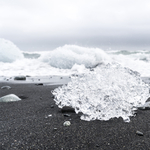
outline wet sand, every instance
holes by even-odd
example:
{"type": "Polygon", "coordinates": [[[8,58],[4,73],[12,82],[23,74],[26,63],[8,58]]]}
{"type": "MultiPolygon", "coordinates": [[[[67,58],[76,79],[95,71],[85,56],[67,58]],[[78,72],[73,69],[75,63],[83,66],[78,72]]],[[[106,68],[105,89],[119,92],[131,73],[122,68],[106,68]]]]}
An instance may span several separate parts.
{"type": "Polygon", "coordinates": [[[66,150],[146,150],[150,149],[150,110],[144,110],[146,111],[138,110],[136,117],[132,117],[130,122],[126,123],[120,118],[115,118],[108,121],[97,121],[99,120],[89,122],[81,120],[79,115],[72,112],[67,112],[62,113],[55,103],[52,97],[51,91],[60,85],[48,85],[50,86],[37,85],[23,82],[18,84],[9,82],[0,83],[0,87],[7,85],[12,87],[9,90],[5,89],[0,89],[0,97],[4,96],[8,94],[15,94],[23,99],[21,101],[5,103],[0,103],[0,150],[66,150]],[[71,126],[66,127],[62,125],[66,121],[71,121],[71,126]],[[141,136],[137,135],[135,131],[140,131],[145,135],[141,136]],[[71,116],[64,116],[66,113],[71,116]]]}

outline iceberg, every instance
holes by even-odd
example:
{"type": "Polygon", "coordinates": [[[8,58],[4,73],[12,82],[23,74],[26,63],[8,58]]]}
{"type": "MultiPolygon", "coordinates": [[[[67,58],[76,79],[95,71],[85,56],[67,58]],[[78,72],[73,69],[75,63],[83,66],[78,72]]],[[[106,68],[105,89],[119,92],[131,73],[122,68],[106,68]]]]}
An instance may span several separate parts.
{"type": "Polygon", "coordinates": [[[112,118],[117,117],[117,118],[122,117],[125,122],[130,122],[130,116],[134,116],[134,111],[138,105],[143,105],[149,96],[149,86],[143,82],[141,78],[139,73],[131,70],[132,69],[122,67],[121,65],[114,63],[112,64],[102,64],[92,69],[87,69],[86,72],[77,76],[71,76],[71,82],[68,83],[68,85],[64,85],[55,89],[51,92],[54,96],[54,100],[60,108],[67,106],[74,108],[76,113],[82,112],[81,119],[89,121],[92,120],[108,120],[112,118]]]}
{"type": "Polygon", "coordinates": [[[18,59],[23,59],[24,57],[22,53],[18,47],[10,41],[9,40],[1,39],[0,37],[0,62],[9,63],[13,62],[18,59]]]}

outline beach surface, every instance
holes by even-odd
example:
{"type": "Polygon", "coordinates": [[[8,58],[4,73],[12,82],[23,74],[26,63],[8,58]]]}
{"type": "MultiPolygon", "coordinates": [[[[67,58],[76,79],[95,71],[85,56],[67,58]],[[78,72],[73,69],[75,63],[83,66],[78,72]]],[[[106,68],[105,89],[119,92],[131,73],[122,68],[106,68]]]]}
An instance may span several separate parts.
{"type": "Polygon", "coordinates": [[[128,123],[124,122],[122,118],[114,118],[108,121],[101,121],[97,120],[93,121],[84,121],[80,119],[80,115],[73,112],[62,112],[55,103],[52,96],[51,91],[60,86],[59,84],[55,85],[51,84],[46,85],[32,83],[18,82],[11,83],[13,82],[1,82],[0,87],[5,86],[10,86],[12,89],[0,89],[0,97],[10,94],[14,94],[18,96],[22,99],[21,101],[11,102],[6,103],[1,101],[0,106],[0,150],[150,150],[150,110],[138,110],[136,117],[131,117],[131,121],[128,123]],[[71,121],[71,126],[65,126],[62,124],[66,121],[71,121]],[[139,135],[135,132],[139,131],[143,133],[143,135],[139,135]]]}

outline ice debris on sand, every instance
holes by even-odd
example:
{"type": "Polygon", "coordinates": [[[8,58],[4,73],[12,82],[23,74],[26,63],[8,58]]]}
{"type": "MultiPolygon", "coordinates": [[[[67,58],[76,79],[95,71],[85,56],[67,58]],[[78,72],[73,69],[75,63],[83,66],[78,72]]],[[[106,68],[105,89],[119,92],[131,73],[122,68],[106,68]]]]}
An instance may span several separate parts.
{"type": "Polygon", "coordinates": [[[123,117],[124,121],[129,122],[130,120],[129,116],[133,116],[134,114],[135,107],[139,105],[143,105],[149,96],[149,86],[143,82],[141,78],[139,73],[123,67],[121,65],[113,63],[115,64],[108,64],[106,65],[102,64],[94,68],[94,72],[87,69],[87,72],[81,75],[77,76],[73,76],[71,82],[61,87],[56,88],[52,93],[55,97],[54,99],[57,105],[61,108],[68,106],[74,108],[76,113],[82,112],[81,119],[89,121],[92,120],[108,120],[115,117],[123,117]]]}
{"type": "Polygon", "coordinates": [[[1,89],[8,89],[8,90],[12,88],[9,86],[2,86],[1,89]]]}
{"type": "Polygon", "coordinates": [[[69,121],[65,121],[63,124],[63,126],[70,126],[71,124],[71,122],[69,121]]]}
{"type": "Polygon", "coordinates": [[[10,102],[17,101],[21,100],[19,97],[13,94],[9,94],[9,95],[4,96],[0,98],[0,102],[10,102]]]}

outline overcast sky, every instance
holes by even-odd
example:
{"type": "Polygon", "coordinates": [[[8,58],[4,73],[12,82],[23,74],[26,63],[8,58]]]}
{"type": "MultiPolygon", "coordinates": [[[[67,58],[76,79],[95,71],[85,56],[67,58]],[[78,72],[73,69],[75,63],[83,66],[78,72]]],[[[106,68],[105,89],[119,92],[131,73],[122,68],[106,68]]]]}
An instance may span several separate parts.
{"type": "Polygon", "coordinates": [[[150,49],[150,0],[0,0],[0,38],[4,38],[10,40],[18,46],[22,50],[34,51],[35,50],[50,50],[57,47],[62,46],[66,44],[74,44],[83,46],[94,47],[98,47],[104,49],[150,49]]]}

